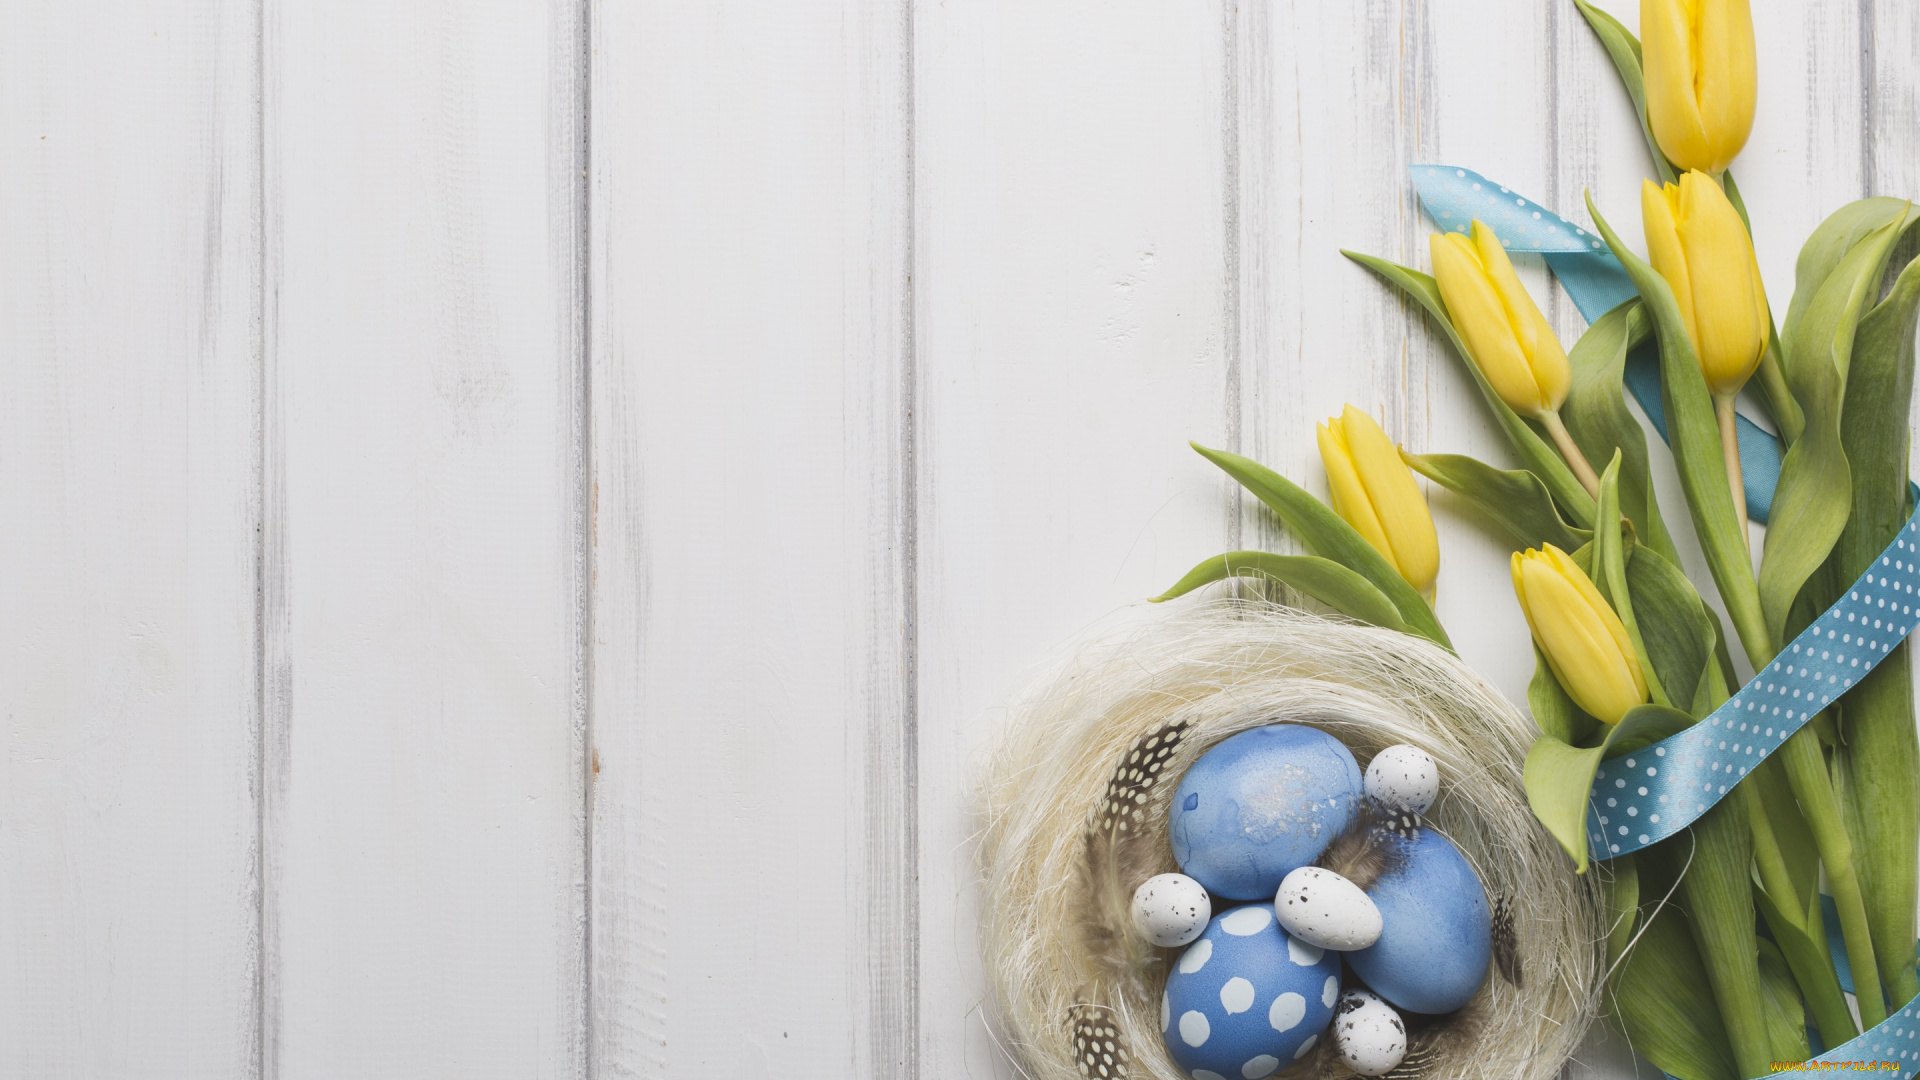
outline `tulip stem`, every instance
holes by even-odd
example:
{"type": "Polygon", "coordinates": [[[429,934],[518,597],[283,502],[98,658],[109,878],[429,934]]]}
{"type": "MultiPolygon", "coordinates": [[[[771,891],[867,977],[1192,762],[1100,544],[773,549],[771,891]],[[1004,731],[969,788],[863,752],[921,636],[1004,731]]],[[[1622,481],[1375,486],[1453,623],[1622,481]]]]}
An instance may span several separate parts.
{"type": "Polygon", "coordinates": [[[1790,737],[1780,751],[1791,786],[1813,832],[1842,924],[1842,935],[1856,986],[1856,998],[1863,1030],[1886,1020],[1887,1012],[1858,876],[1853,865],[1853,853],[1814,727],[1808,725],[1790,737]]]}
{"type": "Polygon", "coordinates": [[[1556,410],[1547,410],[1540,414],[1539,419],[1579,481],[1591,496],[1597,499],[1599,494],[1600,479],[1586,458],[1575,443],[1556,410]]]}
{"type": "Polygon", "coordinates": [[[1747,526],[1748,520],[1742,468],[1739,453],[1733,394],[1715,394],[1714,405],[1717,417],[1725,467],[1735,511],[1735,520],[1741,538],[1751,557],[1751,547],[1747,526]]]}

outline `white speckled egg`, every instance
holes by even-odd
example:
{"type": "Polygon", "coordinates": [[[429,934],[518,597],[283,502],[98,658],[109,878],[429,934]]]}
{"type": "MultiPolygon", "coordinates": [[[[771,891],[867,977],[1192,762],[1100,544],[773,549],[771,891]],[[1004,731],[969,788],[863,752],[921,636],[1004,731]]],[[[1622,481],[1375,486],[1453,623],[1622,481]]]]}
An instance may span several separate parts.
{"type": "Polygon", "coordinates": [[[1365,773],[1363,790],[1366,797],[1376,805],[1391,812],[1423,814],[1430,808],[1437,795],[1439,784],[1439,773],[1436,761],[1430,754],[1410,744],[1397,744],[1385,748],[1376,754],[1365,773]]]}
{"type": "Polygon", "coordinates": [[[1373,900],[1350,880],[1332,870],[1308,865],[1290,872],[1281,883],[1275,899],[1276,914],[1281,925],[1292,936],[1320,948],[1338,951],[1349,951],[1367,948],[1377,941],[1382,931],[1382,918],[1373,900]]]}
{"type": "Polygon", "coordinates": [[[1342,995],[1337,1006],[1332,1027],[1336,1047],[1343,1061],[1351,1070],[1363,1076],[1382,1076],[1396,1068],[1406,1055],[1407,1043],[1404,1022],[1395,1010],[1378,996],[1363,990],[1352,990],[1342,995]]]}
{"type": "Polygon", "coordinates": [[[1139,933],[1157,946],[1174,947],[1188,944],[1201,934],[1211,918],[1211,902],[1207,890],[1191,877],[1177,873],[1166,873],[1149,879],[1136,890],[1132,903],[1132,918],[1139,933]]]}

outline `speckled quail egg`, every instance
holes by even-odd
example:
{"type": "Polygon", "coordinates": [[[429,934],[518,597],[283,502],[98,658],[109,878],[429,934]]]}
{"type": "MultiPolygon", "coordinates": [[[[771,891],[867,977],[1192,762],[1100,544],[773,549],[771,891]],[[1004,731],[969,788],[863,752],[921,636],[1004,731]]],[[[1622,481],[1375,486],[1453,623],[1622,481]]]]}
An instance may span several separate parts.
{"type": "Polygon", "coordinates": [[[1430,808],[1438,793],[1439,771],[1435,759],[1425,751],[1409,744],[1396,744],[1385,748],[1375,755],[1365,772],[1364,793],[1370,802],[1390,813],[1420,815],[1430,808]]]}
{"type": "Polygon", "coordinates": [[[1372,899],[1350,880],[1330,869],[1308,865],[1292,871],[1282,882],[1275,898],[1275,911],[1281,925],[1292,936],[1320,948],[1341,951],[1352,951],[1373,945],[1382,932],[1381,914],[1372,899]]]}
{"type": "Polygon", "coordinates": [[[1209,748],[1184,774],[1169,807],[1169,837],[1180,869],[1217,895],[1236,900],[1267,900],[1290,870],[1312,863],[1353,820],[1361,794],[1361,774],[1350,752],[1337,739],[1318,729],[1296,724],[1273,724],[1241,732],[1209,748]]]}
{"type": "Polygon", "coordinates": [[[1375,994],[1362,990],[1350,990],[1341,996],[1335,1011],[1332,1032],[1337,1051],[1348,1068],[1362,1076],[1381,1076],[1390,1072],[1403,1061],[1407,1048],[1407,1036],[1403,1020],[1393,1008],[1375,994]]]}
{"type": "Polygon", "coordinates": [[[1192,878],[1175,872],[1152,877],[1137,888],[1132,901],[1132,918],[1137,931],[1157,947],[1177,947],[1191,942],[1204,931],[1211,917],[1211,900],[1205,888],[1192,878]]]}
{"type": "Polygon", "coordinates": [[[1214,918],[1201,936],[1172,964],[1159,1014],[1163,1041],[1183,1074],[1203,1080],[1260,1080],[1306,1057],[1323,1037],[1339,993],[1341,967],[1339,956],[1290,937],[1280,930],[1270,906],[1260,903],[1233,908],[1214,918]]]}

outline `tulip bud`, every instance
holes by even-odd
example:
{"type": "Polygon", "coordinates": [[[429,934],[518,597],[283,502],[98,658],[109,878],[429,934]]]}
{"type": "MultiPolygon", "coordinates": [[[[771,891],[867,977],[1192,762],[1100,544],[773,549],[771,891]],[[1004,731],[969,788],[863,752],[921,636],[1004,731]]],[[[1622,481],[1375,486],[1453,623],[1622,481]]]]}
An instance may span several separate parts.
{"type": "Polygon", "coordinates": [[[1581,708],[1604,723],[1616,724],[1628,710],[1647,701],[1649,690],[1636,654],[1622,622],[1588,577],[1565,553],[1551,544],[1511,556],[1511,571],[1515,591],[1535,641],[1562,687],[1581,708]]]}
{"type": "Polygon", "coordinates": [[[1724,171],[1748,140],[1754,118],[1756,91],[1756,54],[1749,0],[1642,0],[1640,25],[1645,96],[1649,125],[1663,154],[1681,169],[1698,169],[1716,175],[1724,171]]]}
{"type": "Polygon", "coordinates": [[[1642,193],[1643,220],[1650,261],[1672,289],[1705,380],[1717,396],[1735,393],[1755,371],[1768,345],[1772,326],[1769,310],[1749,232],[1718,182],[1700,171],[1684,173],[1678,185],[1658,186],[1646,180],[1642,193]]]}
{"type": "Polygon", "coordinates": [[[1430,513],[1413,477],[1391,440],[1371,417],[1347,405],[1342,415],[1317,426],[1318,444],[1328,476],[1334,510],[1391,563],[1416,591],[1429,593],[1437,576],[1439,556],[1436,534],[1430,513]]]}
{"type": "Polygon", "coordinates": [[[1471,354],[1471,359],[1502,400],[1518,414],[1532,419],[1557,410],[1570,389],[1571,375],[1567,357],[1554,332],[1517,277],[1499,239],[1492,229],[1477,220],[1472,222],[1472,239],[1456,233],[1436,233],[1429,238],[1434,276],[1449,316],[1471,354]]]}

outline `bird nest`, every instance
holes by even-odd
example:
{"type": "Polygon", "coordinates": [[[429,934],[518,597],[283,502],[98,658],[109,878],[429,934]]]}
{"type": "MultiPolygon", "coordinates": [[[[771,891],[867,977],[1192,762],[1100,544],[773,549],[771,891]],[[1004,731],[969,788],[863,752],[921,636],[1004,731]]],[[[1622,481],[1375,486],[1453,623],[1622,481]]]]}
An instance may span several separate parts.
{"type": "MultiPolygon", "coordinates": [[[[1557,1075],[1597,1013],[1604,973],[1598,887],[1593,874],[1581,877],[1530,813],[1522,785],[1522,765],[1535,733],[1532,723],[1452,654],[1415,637],[1262,603],[1221,598],[1083,645],[1012,712],[982,785],[983,959],[1003,1041],[1027,1076],[1040,1080],[1081,1077],[1185,1079],[1161,1043],[1160,1000],[1174,950],[1154,948],[1131,927],[1130,899],[1140,881],[1177,869],[1167,837],[1168,800],[1187,767],[1210,746],[1240,731],[1281,721],[1318,727],[1343,741],[1363,763],[1388,744],[1411,743],[1429,752],[1441,767],[1441,792],[1426,821],[1453,840],[1478,871],[1494,910],[1494,969],[1469,1005],[1444,1018],[1409,1018],[1409,1053],[1393,1077],[1533,1080],[1557,1075]]],[[[1289,1079],[1352,1076],[1324,1038],[1315,1053],[1278,1075],[1289,1079]]]]}

